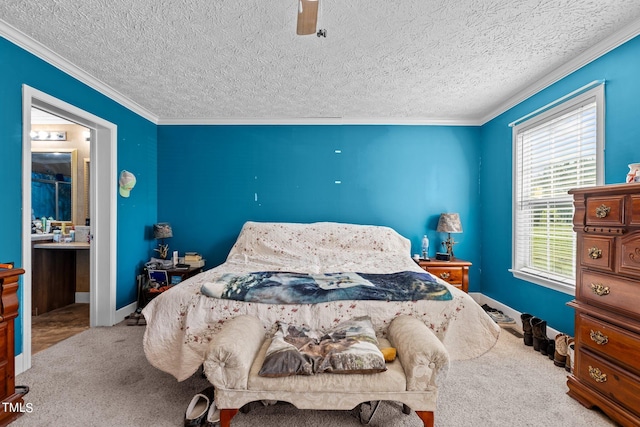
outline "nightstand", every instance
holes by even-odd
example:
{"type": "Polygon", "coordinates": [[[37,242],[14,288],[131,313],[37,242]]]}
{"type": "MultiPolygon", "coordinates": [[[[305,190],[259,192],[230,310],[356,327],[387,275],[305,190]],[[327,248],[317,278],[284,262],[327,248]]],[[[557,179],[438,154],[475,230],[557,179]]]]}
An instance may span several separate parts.
{"type": "Polygon", "coordinates": [[[166,270],[168,277],[170,285],[176,284],[193,276],[203,271],[203,267],[202,266],[198,267],[190,267],[187,269],[183,269],[171,268],[166,270]]]}
{"type": "Polygon", "coordinates": [[[468,293],[468,271],[472,263],[454,257],[451,261],[441,261],[433,259],[429,260],[421,260],[417,261],[420,267],[427,271],[451,284],[465,292],[468,293]]]}
{"type": "Polygon", "coordinates": [[[170,268],[166,270],[168,283],[158,288],[144,288],[144,291],[139,302],[139,308],[143,308],[153,299],[169,288],[203,271],[204,266],[200,266],[196,267],[190,267],[187,269],[170,268]]]}

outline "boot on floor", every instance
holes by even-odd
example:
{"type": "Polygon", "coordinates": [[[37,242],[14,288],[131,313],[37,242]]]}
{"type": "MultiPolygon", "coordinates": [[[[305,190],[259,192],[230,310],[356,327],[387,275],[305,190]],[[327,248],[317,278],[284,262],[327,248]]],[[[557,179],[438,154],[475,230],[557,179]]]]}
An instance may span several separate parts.
{"type": "Polygon", "coordinates": [[[546,321],[542,319],[536,317],[532,317],[530,321],[531,322],[533,338],[533,347],[534,351],[540,351],[541,344],[546,342],[546,321]]]}
{"type": "Polygon", "coordinates": [[[566,361],[565,370],[573,375],[575,362],[574,363],[575,353],[575,347],[574,338],[569,337],[568,339],[567,337],[567,349],[568,347],[566,361]]]}
{"type": "Polygon", "coordinates": [[[548,341],[547,350],[547,354],[549,359],[553,361],[555,356],[555,340],[549,339],[548,341]]]}
{"type": "Polygon", "coordinates": [[[568,335],[560,333],[555,336],[555,344],[554,365],[561,367],[565,367],[566,363],[568,348],[568,335]]]}
{"type": "Polygon", "coordinates": [[[545,335],[541,340],[540,343],[540,348],[539,350],[542,356],[548,356],[548,351],[550,344],[553,341],[549,340],[545,335]]]}
{"type": "Polygon", "coordinates": [[[530,320],[533,316],[527,313],[521,314],[523,334],[524,345],[529,346],[533,346],[533,340],[532,329],[531,325],[530,320]]]}

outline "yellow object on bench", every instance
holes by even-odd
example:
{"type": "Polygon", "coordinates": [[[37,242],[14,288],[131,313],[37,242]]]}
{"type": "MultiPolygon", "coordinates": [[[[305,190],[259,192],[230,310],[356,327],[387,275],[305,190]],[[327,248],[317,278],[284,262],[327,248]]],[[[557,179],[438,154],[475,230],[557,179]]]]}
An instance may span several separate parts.
{"type": "Polygon", "coordinates": [[[387,347],[383,348],[379,348],[382,353],[384,357],[385,362],[392,362],[395,360],[396,356],[396,348],[392,347],[387,347]]]}

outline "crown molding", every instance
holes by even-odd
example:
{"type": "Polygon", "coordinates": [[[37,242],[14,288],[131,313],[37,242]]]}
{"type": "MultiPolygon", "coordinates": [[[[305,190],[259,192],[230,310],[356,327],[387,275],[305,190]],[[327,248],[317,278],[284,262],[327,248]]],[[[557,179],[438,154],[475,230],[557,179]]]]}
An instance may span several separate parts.
{"type": "Polygon", "coordinates": [[[39,42],[13,27],[4,21],[0,19],[0,36],[15,44],[30,53],[90,87],[126,108],[155,124],[158,124],[158,117],[146,109],[80,68],[39,42]]]}
{"type": "Polygon", "coordinates": [[[156,123],[159,125],[395,125],[418,126],[480,126],[482,123],[478,120],[473,119],[465,120],[457,120],[437,118],[406,119],[402,118],[353,118],[329,117],[325,118],[315,117],[309,118],[271,118],[267,119],[253,118],[243,118],[239,119],[229,118],[195,119],[183,119],[177,118],[161,119],[156,123]]]}
{"type": "Polygon", "coordinates": [[[574,59],[559,67],[540,80],[526,88],[515,96],[510,98],[480,120],[480,124],[483,125],[539,92],[555,83],[614,49],[625,43],[640,34],[640,20],[637,20],[596,44],[574,59]]]}

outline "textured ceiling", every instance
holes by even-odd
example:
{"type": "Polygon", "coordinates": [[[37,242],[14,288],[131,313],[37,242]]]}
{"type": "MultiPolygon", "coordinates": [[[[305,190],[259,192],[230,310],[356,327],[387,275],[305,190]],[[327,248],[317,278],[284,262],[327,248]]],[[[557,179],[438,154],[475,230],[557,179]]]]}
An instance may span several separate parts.
{"type": "Polygon", "coordinates": [[[327,37],[296,36],[297,0],[219,0],[1,0],[0,19],[52,51],[146,111],[159,122],[262,121],[302,120],[314,118],[339,118],[346,120],[476,122],[485,118],[510,99],[618,31],[640,20],[640,0],[350,0],[321,0],[318,27],[327,29],[327,37]]]}

